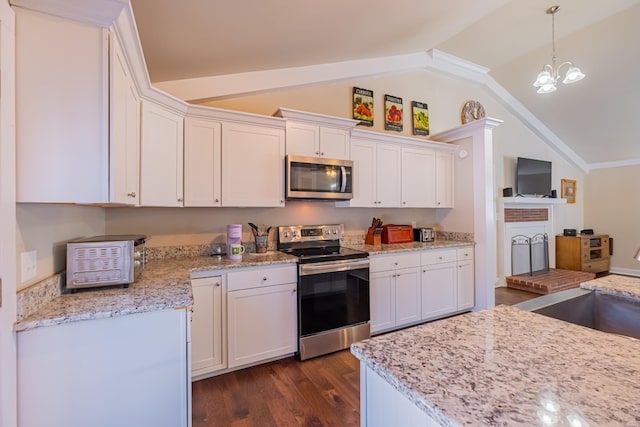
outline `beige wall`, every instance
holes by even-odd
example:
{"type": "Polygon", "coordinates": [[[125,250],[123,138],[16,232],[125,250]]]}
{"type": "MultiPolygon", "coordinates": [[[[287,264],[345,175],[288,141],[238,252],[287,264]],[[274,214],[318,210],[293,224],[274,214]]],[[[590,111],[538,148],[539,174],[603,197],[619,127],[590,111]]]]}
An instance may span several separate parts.
{"type": "Polygon", "coordinates": [[[18,204],[16,213],[17,221],[17,266],[18,290],[23,289],[36,282],[66,269],[66,242],[73,239],[93,235],[105,234],[105,214],[103,208],[68,205],[42,204],[18,204]],[[35,279],[24,282],[21,279],[21,267],[20,254],[25,251],[32,251],[37,250],[37,275],[35,279]]]}
{"type": "Polygon", "coordinates": [[[633,257],[640,246],[640,228],[637,223],[640,210],[640,200],[637,190],[632,189],[640,180],[640,166],[623,167],[606,169],[598,169],[590,172],[584,185],[585,209],[585,227],[594,229],[595,233],[607,234],[614,239],[614,251],[611,260],[611,270],[615,272],[640,276],[640,262],[636,261],[633,257]]]}

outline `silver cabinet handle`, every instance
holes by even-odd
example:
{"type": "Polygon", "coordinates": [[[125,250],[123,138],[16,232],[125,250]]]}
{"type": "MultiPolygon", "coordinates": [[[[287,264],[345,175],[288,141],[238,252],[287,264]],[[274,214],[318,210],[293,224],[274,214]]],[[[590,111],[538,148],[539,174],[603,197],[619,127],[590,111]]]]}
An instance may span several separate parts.
{"type": "Polygon", "coordinates": [[[183,198],[178,198],[177,201],[179,202],[183,202],[183,198]]]}
{"type": "Polygon", "coordinates": [[[136,193],[135,192],[131,192],[126,195],[129,197],[134,198],[136,197],[136,193]]]}

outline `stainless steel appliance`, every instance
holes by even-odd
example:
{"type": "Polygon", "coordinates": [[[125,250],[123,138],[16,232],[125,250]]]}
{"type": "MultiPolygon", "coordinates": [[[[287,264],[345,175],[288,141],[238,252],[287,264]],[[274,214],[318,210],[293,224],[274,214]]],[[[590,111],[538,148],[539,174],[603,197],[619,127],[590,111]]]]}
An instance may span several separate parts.
{"type": "Polygon", "coordinates": [[[415,228],[414,230],[413,228],[414,237],[414,241],[423,242],[430,242],[435,240],[435,233],[433,229],[431,228],[415,228]]]}
{"type": "Polygon", "coordinates": [[[278,249],[298,257],[298,310],[299,356],[302,360],[347,348],[353,343],[370,337],[370,328],[369,253],[339,246],[343,235],[344,225],[315,225],[313,226],[294,226],[278,227],[278,249]]]}
{"type": "Polygon", "coordinates": [[[127,286],[135,281],[142,272],[146,261],[146,235],[101,235],[72,241],[67,243],[66,278],[66,288],[75,289],[116,285],[122,285],[127,286]]]}
{"type": "Polygon", "coordinates": [[[353,162],[349,160],[325,159],[325,158],[288,155],[286,159],[286,200],[305,199],[347,200],[353,198],[352,182],[353,178],[353,162]]]}

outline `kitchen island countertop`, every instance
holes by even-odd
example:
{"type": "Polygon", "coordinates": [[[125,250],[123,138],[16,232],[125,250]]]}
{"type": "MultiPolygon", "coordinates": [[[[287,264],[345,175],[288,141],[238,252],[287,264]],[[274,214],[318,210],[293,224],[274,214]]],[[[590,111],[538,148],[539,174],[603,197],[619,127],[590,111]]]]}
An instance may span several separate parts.
{"type": "Polygon", "coordinates": [[[391,333],[353,344],[351,350],[354,355],[429,416],[443,426],[472,425],[542,425],[546,422],[556,422],[547,425],[640,425],[640,340],[593,330],[508,306],[499,306],[492,309],[457,316],[391,333]],[[583,424],[571,424],[577,420],[583,424]]]}

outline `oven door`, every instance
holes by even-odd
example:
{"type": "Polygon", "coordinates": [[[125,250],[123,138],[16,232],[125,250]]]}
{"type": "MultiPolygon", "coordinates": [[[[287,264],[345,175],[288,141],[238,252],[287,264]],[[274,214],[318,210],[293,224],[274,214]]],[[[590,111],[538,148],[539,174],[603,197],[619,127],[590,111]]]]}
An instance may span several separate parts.
{"type": "Polygon", "coordinates": [[[357,259],[340,261],[300,264],[299,269],[298,295],[299,299],[299,330],[302,337],[369,322],[370,318],[369,267],[369,259],[357,259]]]}

